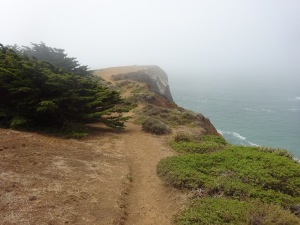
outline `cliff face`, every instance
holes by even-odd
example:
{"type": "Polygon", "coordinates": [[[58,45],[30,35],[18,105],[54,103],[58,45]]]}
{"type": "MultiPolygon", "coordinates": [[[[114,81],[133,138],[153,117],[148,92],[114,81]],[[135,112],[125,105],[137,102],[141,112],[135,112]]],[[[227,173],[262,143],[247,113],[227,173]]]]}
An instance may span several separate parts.
{"type": "Polygon", "coordinates": [[[173,102],[173,100],[168,83],[168,77],[167,75],[160,67],[156,66],[145,66],[140,68],[136,71],[122,73],[114,75],[111,77],[115,80],[132,80],[148,84],[150,88],[150,90],[160,95],[170,101],[173,102]]]}
{"type": "MultiPolygon", "coordinates": [[[[140,83],[145,83],[149,87],[151,95],[146,98],[141,98],[140,100],[147,104],[149,104],[160,108],[161,109],[165,108],[169,110],[165,111],[176,120],[181,120],[180,118],[175,118],[176,116],[181,115],[186,115],[193,121],[193,125],[200,128],[202,134],[208,134],[219,135],[219,134],[209,119],[205,117],[201,114],[192,112],[176,105],[173,100],[170,90],[168,82],[168,76],[160,67],[156,66],[127,66],[123,67],[117,67],[98,70],[93,72],[95,75],[100,76],[106,80],[111,82],[116,83],[120,81],[128,80],[140,83]]],[[[183,120],[187,118],[183,118],[183,120]]]]}

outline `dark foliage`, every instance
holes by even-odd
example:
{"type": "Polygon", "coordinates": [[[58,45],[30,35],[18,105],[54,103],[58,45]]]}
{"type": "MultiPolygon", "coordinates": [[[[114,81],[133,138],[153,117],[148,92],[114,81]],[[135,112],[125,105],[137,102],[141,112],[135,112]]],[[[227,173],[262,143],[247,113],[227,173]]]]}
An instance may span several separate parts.
{"type": "Polygon", "coordinates": [[[82,76],[75,73],[71,73],[45,62],[31,59],[25,55],[16,54],[13,50],[0,44],[0,125],[10,127],[43,126],[48,125],[62,127],[71,123],[96,122],[102,122],[108,126],[116,128],[122,128],[126,119],[121,113],[127,111],[118,92],[112,91],[105,87],[101,86],[89,76],[82,76]]]}
{"type": "Polygon", "coordinates": [[[46,46],[46,44],[42,42],[39,44],[32,43],[31,47],[26,46],[20,47],[16,45],[12,46],[9,47],[19,54],[26,55],[32,59],[36,59],[42,61],[47,62],[53,65],[58,68],[63,68],[66,72],[70,73],[74,73],[83,76],[91,75],[89,71],[87,66],[84,66],[80,65],[76,58],[72,57],[68,57],[68,56],[64,49],[54,48],[46,46]]]}

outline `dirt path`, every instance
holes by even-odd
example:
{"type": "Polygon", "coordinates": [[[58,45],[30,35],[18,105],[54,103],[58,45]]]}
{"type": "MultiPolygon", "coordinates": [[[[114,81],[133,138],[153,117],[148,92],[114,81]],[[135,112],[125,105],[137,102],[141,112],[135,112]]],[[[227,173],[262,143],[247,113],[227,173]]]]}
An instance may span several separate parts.
{"type": "Polygon", "coordinates": [[[128,153],[128,157],[130,161],[131,175],[132,182],[128,197],[126,199],[126,208],[127,216],[126,225],[170,225],[172,217],[182,206],[184,199],[185,198],[176,191],[166,187],[160,179],[156,175],[156,165],[160,159],[164,158],[173,154],[172,152],[166,144],[164,138],[141,132],[140,127],[129,123],[128,129],[130,131],[124,135],[124,148],[128,153]]]}
{"type": "Polygon", "coordinates": [[[89,225],[170,225],[171,217],[181,208],[185,198],[180,193],[165,186],[156,175],[156,165],[159,160],[172,154],[163,137],[156,136],[143,132],[138,125],[128,123],[125,131],[117,132],[103,126],[96,125],[92,134],[88,139],[80,141],[76,140],[70,140],[31,133],[0,129],[0,224],[7,225],[19,224],[30,225],[61,225],[65,224],[80,225],[84,224],[89,225]]]}

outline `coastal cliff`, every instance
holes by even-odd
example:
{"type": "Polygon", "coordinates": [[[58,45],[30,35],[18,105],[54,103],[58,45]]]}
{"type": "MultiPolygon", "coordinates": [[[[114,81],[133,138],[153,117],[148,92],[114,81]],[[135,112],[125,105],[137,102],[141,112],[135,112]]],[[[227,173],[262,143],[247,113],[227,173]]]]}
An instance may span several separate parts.
{"type": "Polygon", "coordinates": [[[178,130],[180,130],[183,126],[187,125],[194,128],[198,128],[197,132],[204,134],[220,135],[208,118],[199,113],[196,113],[178,106],[173,100],[168,81],[168,76],[160,67],[152,65],[146,66],[128,66],[107,68],[94,71],[94,74],[101,77],[107,81],[114,83],[115,86],[119,86],[121,93],[126,91],[125,97],[133,98],[144,106],[143,110],[143,114],[147,116],[155,116],[155,118],[163,121],[178,130]]]}
{"type": "Polygon", "coordinates": [[[249,220],[253,225],[262,220],[261,224],[300,224],[300,191],[299,180],[300,168],[289,153],[283,150],[259,147],[231,146],[220,136],[204,134],[218,134],[211,122],[202,115],[180,107],[166,97],[164,92],[155,91],[149,82],[163,84],[160,90],[170,86],[153,78],[137,80],[125,78],[115,80],[112,76],[132,73],[146,68],[150,70],[154,66],[113,67],[95,71],[94,75],[101,76],[104,80],[95,78],[113,90],[119,91],[124,100],[124,105],[133,108],[128,114],[132,118],[127,121],[125,130],[109,128],[100,123],[88,124],[90,135],[81,140],[67,139],[42,133],[0,129],[0,156],[1,160],[0,167],[1,199],[0,203],[2,224],[72,224],[76,225],[87,224],[142,224],[193,224],[196,220],[204,224],[212,224],[218,220],[222,224],[245,224],[249,220]],[[141,130],[141,124],[147,121],[155,122],[159,129],[167,126],[173,130],[169,135],[153,135],[141,130]]]}
{"type": "Polygon", "coordinates": [[[137,67],[137,71],[122,73],[114,75],[111,77],[115,80],[133,80],[139,82],[148,84],[150,88],[150,90],[164,97],[171,102],[173,102],[173,98],[171,94],[168,82],[168,77],[167,75],[160,67],[156,66],[147,66],[143,67],[137,67]]]}

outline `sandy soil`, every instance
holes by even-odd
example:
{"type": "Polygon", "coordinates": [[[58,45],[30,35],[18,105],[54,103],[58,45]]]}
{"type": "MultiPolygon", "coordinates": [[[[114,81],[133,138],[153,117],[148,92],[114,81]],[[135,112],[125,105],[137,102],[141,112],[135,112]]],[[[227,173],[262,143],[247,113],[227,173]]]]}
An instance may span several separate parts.
{"type": "Polygon", "coordinates": [[[117,132],[99,125],[93,127],[92,135],[87,140],[69,140],[32,133],[0,129],[0,224],[7,225],[15,224],[48,225],[73,224],[77,225],[90,224],[104,225],[108,224],[145,225],[156,224],[166,225],[171,224],[171,218],[182,206],[185,200],[184,195],[165,186],[156,175],[155,168],[157,163],[160,159],[173,154],[165,142],[165,137],[158,137],[141,131],[139,126],[128,123],[126,130],[117,132]]]}

